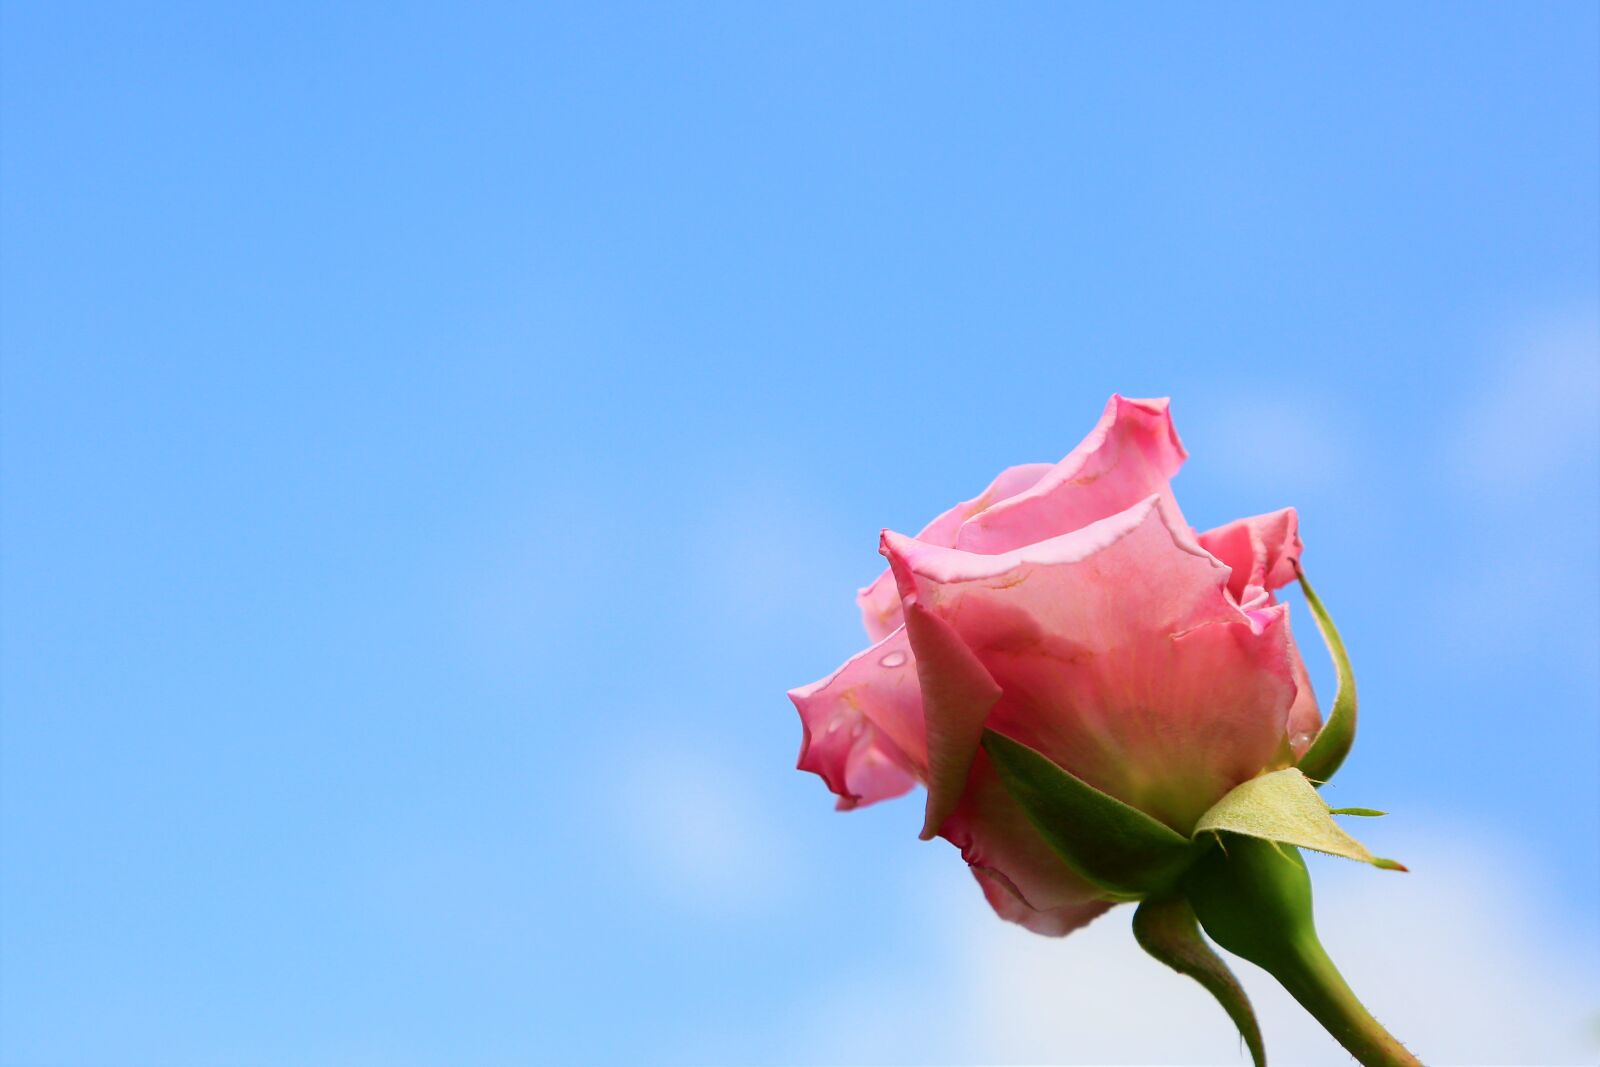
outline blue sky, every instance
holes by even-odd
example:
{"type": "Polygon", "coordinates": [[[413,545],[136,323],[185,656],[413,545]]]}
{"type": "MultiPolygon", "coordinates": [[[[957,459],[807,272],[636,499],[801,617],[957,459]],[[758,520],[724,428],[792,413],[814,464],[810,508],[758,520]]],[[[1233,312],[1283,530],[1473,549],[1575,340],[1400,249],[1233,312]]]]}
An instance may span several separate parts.
{"type": "MultiPolygon", "coordinates": [[[[861,647],[852,591],[877,573],[879,527],[910,531],[1011,463],[1058,459],[1088,431],[1108,394],[1168,395],[1192,457],[1176,491],[1199,526],[1291,504],[1301,509],[1308,569],[1346,634],[1362,685],[1364,723],[1338,799],[1395,812],[1363,837],[1414,867],[1406,878],[1319,864],[1333,953],[1425,1057],[1593,1058],[1600,867],[1600,17],[1588,3],[1282,8],[884,5],[145,6],[5,3],[0,41],[0,351],[0,1061],[8,1065],[1079,1061],[1238,1054],[1221,1015],[1140,956],[1116,920],[1050,943],[994,921],[952,849],[918,842],[914,799],[838,816],[819,780],[793,772],[800,727],[784,695],[861,647]],[[1179,1041],[1093,994],[1122,988],[1207,1030],[1179,1041]],[[1452,1023],[1440,1005],[1483,1004],[1452,1023]]],[[[1298,1023],[1267,1002],[1268,1045],[1298,1023]]]]}

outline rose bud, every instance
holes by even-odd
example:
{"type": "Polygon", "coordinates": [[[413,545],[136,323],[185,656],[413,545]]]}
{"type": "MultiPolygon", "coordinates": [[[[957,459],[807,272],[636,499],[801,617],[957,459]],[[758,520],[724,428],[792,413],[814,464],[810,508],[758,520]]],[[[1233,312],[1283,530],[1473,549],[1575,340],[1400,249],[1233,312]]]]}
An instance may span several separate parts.
{"type": "Polygon", "coordinates": [[[928,790],[923,836],[942,836],[960,849],[997,913],[1040,933],[1065,934],[1119,901],[1150,895],[1189,863],[1188,843],[1201,816],[1232,789],[1268,770],[1290,766],[1314,740],[1322,719],[1277,589],[1296,577],[1301,545],[1293,509],[1236,521],[1197,535],[1184,521],[1169,484],[1187,455],[1171,423],[1167,401],[1112,397],[1094,431],[1059,463],[1010,467],[978,497],[947,510],[913,538],[885,530],[880,545],[890,567],[858,597],[871,645],[823,680],[790,692],[805,727],[799,767],[820,774],[845,809],[900,795],[920,781],[928,790]],[[1110,797],[1144,832],[1088,833],[1061,826],[1046,837],[996,763],[995,753],[1059,768],[1094,797],[1110,797]],[[1148,840],[1150,856],[1111,854],[1140,846],[1148,840]]]}
{"type": "Polygon", "coordinates": [[[1356,710],[1354,679],[1337,631],[1301,572],[1296,514],[1291,508],[1196,533],[1184,521],[1169,484],[1186,454],[1171,424],[1166,403],[1112,397],[1096,429],[1058,464],[1011,467],[979,496],[940,515],[914,538],[884,530],[880,544],[890,568],[858,596],[872,646],[817,683],[790,691],[805,728],[799,767],[820,774],[847,809],[927,786],[923,837],[942,836],[958,847],[998,914],[1040,933],[1064,935],[1120,901],[1142,901],[1132,923],[1135,939],[1154,958],[1197,981],[1228,1011],[1258,1067],[1266,1063],[1263,1039],[1243,988],[1201,933],[1268,970],[1363,1064],[1413,1067],[1417,1062],[1356,999],[1317,941],[1301,847],[1403,871],[1400,864],[1374,856],[1333,822],[1332,815],[1382,815],[1363,808],[1330,809],[1315,789],[1339,767],[1352,743],[1356,710]],[[1296,578],[1334,660],[1339,686],[1325,727],[1276,589],[1296,578]]]}

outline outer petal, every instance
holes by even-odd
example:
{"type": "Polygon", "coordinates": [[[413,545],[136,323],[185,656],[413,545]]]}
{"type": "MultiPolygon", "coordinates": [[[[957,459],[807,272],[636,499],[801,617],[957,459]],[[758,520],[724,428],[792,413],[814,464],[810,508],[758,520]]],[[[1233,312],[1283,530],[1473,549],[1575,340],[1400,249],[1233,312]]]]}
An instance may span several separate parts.
{"type": "MultiPolygon", "coordinates": [[[[991,506],[1031,487],[1054,468],[1052,464],[1038,463],[1011,467],[1001,473],[979,496],[961,503],[941,514],[919,532],[918,539],[931,544],[953,546],[962,523],[991,506]]],[[[873,641],[880,640],[903,622],[898,593],[891,573],[886,568],[871,584],[859,591],[857,597],[866,630],[873,641]]]]}
{"type": "MultiPolygon", "coordinates": [[[[1237,520],[1197,535],[1199,543],[1232,569],[1228,590],[1237,598],[1244,600],[1250,586],[1274,591],[1295,579],[1295,567],[1303,552],[1296,509],[1287,508],[1274,512],[1237,520]]],[[[1312,742],[1321,726],[1322,718],[1309,676],[1297,646],[1290,640],[1291,665],[1297,687],[1296,698],[1289,714],[1288,731],[1290,743],[1296,757],[1302,755],[1312,742]]]]}
{"type": "Polygon", "coordinates": [[[1187,833],[1201,813],[1228,790],[1262,770],[1279,751],[1295,689],[1283,604],[1245,613],[1227,592],[1229,569],[1198,545],[1180,520],[1166,514],[1160,496],[1153,495],[1134,507],[1070,533],[992,557],[934,546],[889,533],[884,539],[903,592],[947,620],[1001,686],[1004,695],[989,716],[989,726],[1041,751],[1087,782],[1187,833]]]}
{"type": "MultiPolygon", "coordinates": [[[[1293,755],[1298,760],[1313,743],[1322,726],[1322,715],[1309,675],[1297,646],[1290,636],[1289,641],[1290,665],[1296,685],[1296,694],[1288,716],[1286,730],[1293,755]]],[[[1285,629],[1288,624],[1285,618],[1285,629]]]]}
{"type": "Polygon", "coordinates": [[[1112,903],[1097,901],[1042,910],[1030,906],[1003,875],[993,870],[975,866],[970,868],[983,890],[987,900],[1001,918],[1021,925],[1035,933],[1047,936],[1061,937],[1085,925],[1112,907],[1112,903]]]}
{"type": "Polygon", "coordinates": [[[962,799],[971,767],[978,751],[988,714],[1000,697],[1001,689],[949,622],[920,605],[914,597],[905,600],[906,633],[917,661],[917,673],[922,695],[927,751],[927,773],[928,795],[922,839],[931,839],[962,799]]]}
{"type": "Polygon", "coordinates": [[[904,630],[898,629],[877,644],[851,658],[828,678],[790,691],[789,695],[801,716],[804,732],[798,768],[818,774],[839,798],[840,808],[850,808],[903,794],[926,772],[926,748],[923,740],[922,703],[915,666],[904,630]]]}
{"type": "Polygon", "coordinates": [[[1139,400],[1112,395],[1099,422],[1090,435],[1033,486],[977,514],[960,528],[954,546],[972,552],[993,555],[1063,534],[1115,514],[1154,494],[1160,496],[1175,519],[1180,514],[1168,484],[1188,455],[1171,423],[1168,399],[1139,400]]]}
{"type": "Polygon", "coordinates": [[[1084,924],[1111,906],[1099,898],[1100,890],[1078,876],[1051,848],[1012,799],[989,764],[987,756],[981,752],[975,762],[961,804],[942,826],[941,835],[958,847],[985,891],[985,896],[1001,917],[1040,933],[1060,936],[1084,924]]]}

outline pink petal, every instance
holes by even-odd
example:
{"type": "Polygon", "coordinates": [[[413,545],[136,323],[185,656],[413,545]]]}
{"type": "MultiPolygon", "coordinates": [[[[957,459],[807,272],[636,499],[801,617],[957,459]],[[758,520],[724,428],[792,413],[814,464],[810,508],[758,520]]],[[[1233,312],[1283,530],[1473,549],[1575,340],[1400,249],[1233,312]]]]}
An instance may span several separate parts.
{"type": "Polygon", "coordinates": [[[1129,509],[1066,534],[996,555],[982,555],[886,534],[883,543],[901,580],[901,592],[949,622],[1004,692],[988,719],[989,727],[1037,749],[1082,779],[1186,833],[1209,804],[1268,765],[1282,742],[1295,687],[1283,604],[1246,614],[1226,592],[1230,571],[1197,543],[1185,525],[1154,495],[1129,509]]]}
{"type": "Polygon", "coordinates": [[[836,806],[842,811],[903,795],[916,784],[917,779],[901,765],[901,756],[882,737],[867,730],[851,746],[845,761],[844,780],[851,794],[840,797],[836,806]]]}
{"type": "Polygon", "coordinates": [[[906,631],[915,655],[922,696],[927,752],[928,795],[922,839],[931,839],[960,801],[991,709],[1002,695],[999,687],[950,624],[918,603],[914,597],[905,599],[906,631]]]}
{"type": "MultiPolygon", "coordinates": [[[[1288,715],[1286,729],[1291,748],[1296,759],[1302,756],[1312,744],[1322,725],[1322,717],[1309,675],[1292,635],[1289,639],[1289,653],[1291,670],[1296,684],[1296,694],[1288,715]]],[[[1289,624],[1285,618],[1285,628],[1289,624]]]]}
{"type": "Polygon", "coordinates": [[[926,747],[922,737],[921,693],[905,630],[899,629],[867,650],[855,655],[826,679],[790,691],[789,695],[801,716],[804,733],[798,768],[818,774],[840,799],[840,808],[851,808],[904,794],[926,770],[926,747]]]}
{"type": "MultiPolygon", "coordinates": [[[[1323,719],[1310,677],[1292,633],[1287,639],[1289,664],[1296,688],[1294,699],[1289,711],[1285,728],[1288,741],[1294,757],[1298,760],[1310,747],[1321,728],[1323,719]]],[[[1288,629],[1288,605],[1279,605],[1284,613],[1283,626],[1288,629]]]]}
{"type": "Polygon", "coordinates": [[[1297,513],[1294,508],[1286,508],[1275,512],[1237,520],[1197,535],[1200,545],[1233,570],[1228,587],[1237,599],[1244,600],[1246,587],[1253,585],[1275,590],[1296,579],[1295,567],[1303,551],[1303,545],[1299,537],[1297,513]]]}
{"type": "MultiPolygon", "coordinates": [[[[1199,543],[1233,570],[1228,583],[1230,592],[1244,602],[1253,589],[1275,590],[1297,578],[1295,569],[1303,552],[1296,509],[1287,508],[1274,512],[1237,520],[1197,535],[1199,543]]],[[[1297,758],[1309,747],[1321,725],[1322,717],[1309,677],[1297,646],[1290,638],[1290,661],[1297,688],[1296,696],[1289,714],[1287,728],[1291,746],[1297,758]]],[[[1267,603],[1276,603],[1276,599],[1268,595],[1267,603]]]]}
{"type": "MultiPolygon", "coordinates": [[[[1163,496],[1175,516],[1179,513],[1168,484],[1187,455],[1171,422],[1167,399],[1132,399],[1113,394],[1094,430],[1057,464],[1030,464],[1008,468],[979,496],[946,511],[917,534],[917,541],[991,555],[1063,533],[1123,510],[1154,492],[1163,496]]],[[[857,594],[865,628],[876,641],[904,621],[892,577],[887,570],[857,594]]]]}
{"type": "Polygon", "coordinates": [[[1087,922],[1110,906],[1101,900],[1102,891],[1076,874],[1053,850],[1006,791],[983,753],[973,767],[966,795],[942,828],[941,835],[958,847],[985,891],[986,897],[1001,917],[1042,933],[1061,935],[1087,922]]]}
{"type": "Polygon", "coordinates": [[[970,867],[991,906],[1002,919],[1021,925],[1034,933],[1054,937],[1064,936],[1083,926],[1111,908],[1113,904],[1101,901],[1094,901],[1045,910],[1036,909],[1027,903],[1007,880],[996,871],[978,867],[970,867]]]}
{"type": "Polygon", "coordinates": [[[1160,495],[1174,518],[1180,515],[1168,483],[1188,456],[1172,424],[1167,399],[1139,400],[1112,395],[1099,422],[1090,435],[1033,486],[980,512],[960,527],[954,545],[971,553],[996,554],[1066,533],[1120,512],[1152,494],[1160,495]]]}
{"type": "MultiPolygon", "coordinates": [[[[959,504],[938,516],[918,533],[918,539],[933,544],[953,546],[960,526],[973,516],[995,504],[1029,488],[1053,468],[1053,464],[1037,463],[1011,467],[1001,473],[979,496],[959,504]]],[[[903,622],[899,598],[891,572],[886,568],[870,585],[860,590],[857,596],[865,627],[872,640],[880,640],[903,622]]]]}

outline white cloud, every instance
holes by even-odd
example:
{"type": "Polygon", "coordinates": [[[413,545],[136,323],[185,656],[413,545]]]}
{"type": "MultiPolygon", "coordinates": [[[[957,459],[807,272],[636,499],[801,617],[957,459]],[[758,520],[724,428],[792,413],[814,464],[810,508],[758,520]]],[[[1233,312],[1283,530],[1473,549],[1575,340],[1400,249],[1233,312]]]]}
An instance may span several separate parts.
{"type": "MultiPolygon", "coordinates": [[[[1132,940],[1126,906],[1061,941],[1037,937],[988,916],[975,888],[944,883],[924,917],[927,938],[944,938],[950,949],[940,966],[866,968],[843,978],[825,1004],[805,1017],[829,1020],[824,1043],[813,1050],[814,1061],[834,1063],[1100,1063],[1247,1064],[1249,1059],[1225,1015],[1198,986],[1148,959],[1132,940]]],[[[1423,836],[1413,824],[1405,839],[1433,843],[1403,850],[1414,872],[1403,876],[1321,857],[1311,858],[1323,941],[1367,1006],[1429,1064],[1590,1064],[1600,1059],[1600,977],[1582,946],[1539,917],[1539,897],[1514,874],[1518,857],[1482,841],[1468,847],[1458,834],[1423,836]]],[[[1270,1063],[1349,1065],[1351,1059],[1264,973],[1241,961],[1233,962],[1260,1015],[1270,1063]]]]}

